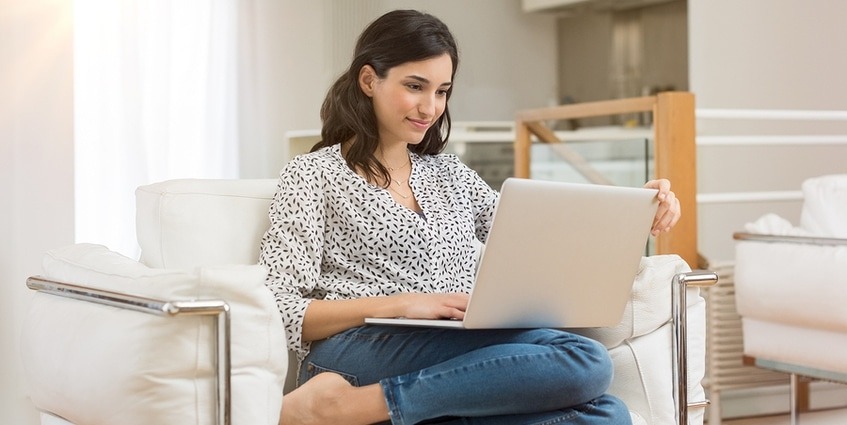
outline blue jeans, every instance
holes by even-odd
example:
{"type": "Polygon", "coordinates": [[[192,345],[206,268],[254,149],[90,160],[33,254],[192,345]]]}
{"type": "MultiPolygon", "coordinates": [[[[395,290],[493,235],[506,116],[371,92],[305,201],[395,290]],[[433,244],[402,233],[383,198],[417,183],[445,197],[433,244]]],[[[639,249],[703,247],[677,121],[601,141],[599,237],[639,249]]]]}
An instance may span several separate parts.
{"type": "Polygon", "coordinates": [[[596,341],[564,331],[547,329],[519,330],[458,330],[381,326],[365,326],[348,330],[324,340],[313,342],[310,354],[304,359],[299,378],[301,383],[322,372],[336,372],[358,387],[379,382],[382,387],[389,408],[391,423],[397,425],[424,423],[467,424],[631,424],[629,411],[622,401],[605,393],[612,379],[613,369],[607,350],[596,341]]]}

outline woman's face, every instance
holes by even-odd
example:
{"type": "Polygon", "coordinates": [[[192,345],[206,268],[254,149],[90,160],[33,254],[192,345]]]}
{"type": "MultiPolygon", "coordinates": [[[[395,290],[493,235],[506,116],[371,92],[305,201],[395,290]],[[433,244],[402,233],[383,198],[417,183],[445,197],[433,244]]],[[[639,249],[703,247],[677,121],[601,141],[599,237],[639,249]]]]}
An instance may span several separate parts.
{"type": "Polygon", "coordinates": [[[390,69],[384,79],[379,79],[375,74],[370,77],[363,75],[371,67],[366,66],[360,74],[360,83],[364,92],[372,98],[378,125],[380,143],[384,146],[396,143],[415,144],[420,142],[428,129],[439,119],[446,107],[447,93],[451,86],[452,61],[448,53],[437,57],[421,61],[404,63],[390,69]]]}

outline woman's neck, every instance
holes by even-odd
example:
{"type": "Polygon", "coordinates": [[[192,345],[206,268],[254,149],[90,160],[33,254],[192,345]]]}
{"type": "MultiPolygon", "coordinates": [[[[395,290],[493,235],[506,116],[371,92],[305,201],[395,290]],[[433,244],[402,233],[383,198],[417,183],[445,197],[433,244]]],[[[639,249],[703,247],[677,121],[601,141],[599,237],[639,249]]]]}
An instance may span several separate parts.
{"type": "Polygon", "coordinates": [[[375,153],[376,158],[387,168],[390,170],[396,170],[409,165],[410,159],[408,150],[405,144],[396,144],[391,146],[386,146],[380,145],[380,146],[375,153]]]}

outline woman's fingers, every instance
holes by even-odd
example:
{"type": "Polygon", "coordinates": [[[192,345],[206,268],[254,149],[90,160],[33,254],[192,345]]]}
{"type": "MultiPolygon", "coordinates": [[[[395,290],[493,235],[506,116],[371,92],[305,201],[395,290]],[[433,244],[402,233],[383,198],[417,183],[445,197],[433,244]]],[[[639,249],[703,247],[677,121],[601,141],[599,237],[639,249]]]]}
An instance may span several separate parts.
{"type": "Polygon", "coordinates": [[[672,229],[675,224],[679,221],[681,214],[681,206],[673,191],[670,190],[671,184],[669,180],[665,179],[650,180],[643,186],[646,188],[658,189],[657,197],[659,204],[656,215],[653,221],[653,225],[651,233],[655,236],[662,232],[666,232],[672,229]]]}

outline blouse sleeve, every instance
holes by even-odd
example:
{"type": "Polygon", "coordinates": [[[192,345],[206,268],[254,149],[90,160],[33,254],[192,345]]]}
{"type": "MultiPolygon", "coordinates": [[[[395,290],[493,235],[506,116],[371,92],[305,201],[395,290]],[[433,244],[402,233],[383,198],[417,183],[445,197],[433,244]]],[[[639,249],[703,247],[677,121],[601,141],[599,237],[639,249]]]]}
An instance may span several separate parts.
{"type": "Polygon", "coordinates": [[[281,173],[277,191],[269,209],[270,227],[262,238],[260,252],[260,263],[266,266],[269,272],[266,284],[274,296],[282,316],[288,340],[288,346],[302,358],[308,350],[308,343],[302,342],[302,328],[305,311],[311,299],[322,297],[314,292],[319,278],[323,244],[324,213],[323,192],[321,188],[318,168],[294,159],[281,173]]]}

